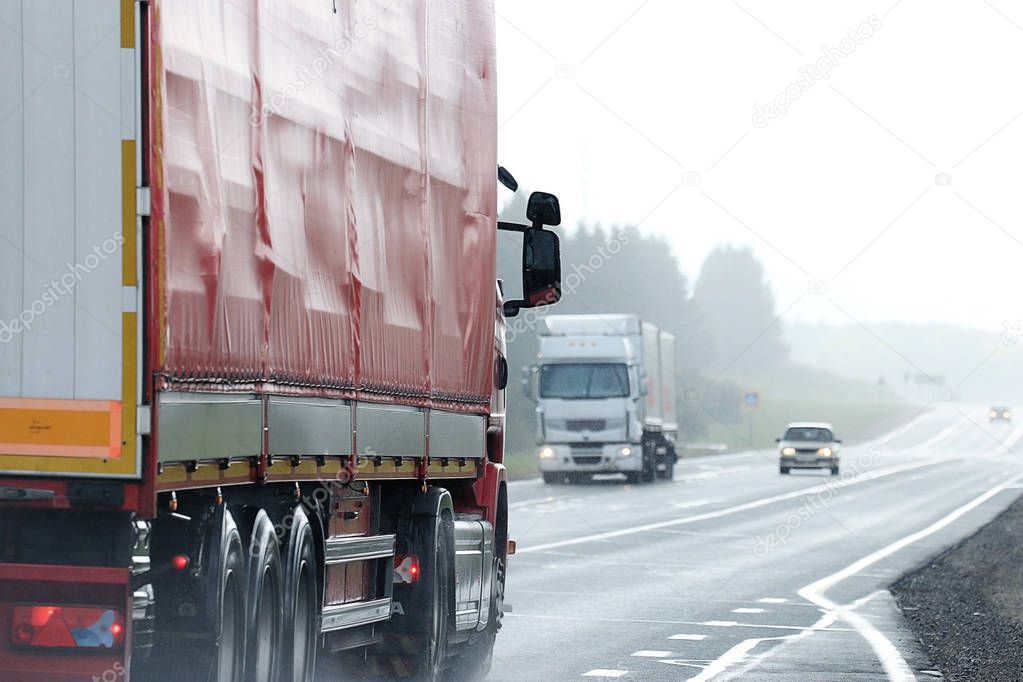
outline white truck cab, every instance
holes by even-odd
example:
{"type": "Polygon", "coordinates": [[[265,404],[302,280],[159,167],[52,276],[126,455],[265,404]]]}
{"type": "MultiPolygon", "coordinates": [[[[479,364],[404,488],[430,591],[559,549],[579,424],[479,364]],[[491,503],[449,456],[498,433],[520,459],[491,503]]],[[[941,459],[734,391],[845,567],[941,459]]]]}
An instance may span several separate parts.
{"type": "Polygon", "coordinates": [[[630,482],[649,482],[658,477],[669,479],[673,476],[678,425],[675,414],[674,337],[631,315],[548,315],[540,332],[538,361],[525,381],[528,394],[536,397],[538,465],[546,483],[585,479],[597,473],[623,473],[630,482]]]}

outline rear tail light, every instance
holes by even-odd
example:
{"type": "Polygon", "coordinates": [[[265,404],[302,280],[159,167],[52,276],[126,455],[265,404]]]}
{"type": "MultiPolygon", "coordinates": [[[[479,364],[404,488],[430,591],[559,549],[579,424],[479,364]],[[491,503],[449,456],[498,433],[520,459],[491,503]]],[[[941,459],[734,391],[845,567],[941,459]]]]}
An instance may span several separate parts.
{"type": "Polygon", "coordinates": [[[105,649],[120,648],[124,641],[124,619],[121,611],[100,607],[74,607],[50,605],[26,605],[13,607],[11,622],[11,641],[15,646],[50,648],[94,648],[105,649]]]}

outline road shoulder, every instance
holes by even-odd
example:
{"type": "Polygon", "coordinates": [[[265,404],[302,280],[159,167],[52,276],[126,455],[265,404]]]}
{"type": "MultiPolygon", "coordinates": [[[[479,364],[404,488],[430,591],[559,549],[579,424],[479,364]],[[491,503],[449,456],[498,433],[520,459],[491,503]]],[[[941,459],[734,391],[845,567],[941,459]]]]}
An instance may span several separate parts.
{"type": "Polygon", "coordinates": [[[1023,647],[1023,496],[987,525],[897,581],[891,588],[905,617],[931,658],[947,678],[958,680],[1015,680],[1023,677],[1023,665],[1018,654],[1023,647]]]}

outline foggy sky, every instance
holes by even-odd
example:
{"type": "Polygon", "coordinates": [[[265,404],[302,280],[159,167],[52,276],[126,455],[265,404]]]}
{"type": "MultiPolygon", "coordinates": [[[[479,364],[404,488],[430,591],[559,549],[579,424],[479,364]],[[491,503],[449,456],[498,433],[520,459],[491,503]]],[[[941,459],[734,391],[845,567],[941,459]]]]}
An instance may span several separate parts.
{"type": "Polygon", "coordinates": [[[997,331],[1023,317],[1019,282],[1023,251],[1020,150],[1023,144],[1023,93],[1018,72],[1023,61],[1023,9],[1006,1],[890,0],[883,2],[763,2],[496,0],[499,68],[499,159],[527,186],[560,194],[566,226],[579,222],[638,223],[643,231],[668,236],[691,283],[706,253],[720,242],[751,246],[764,264],[781,313],[793,321],[864,322],[890,320],[953,322],[997,331]]]}

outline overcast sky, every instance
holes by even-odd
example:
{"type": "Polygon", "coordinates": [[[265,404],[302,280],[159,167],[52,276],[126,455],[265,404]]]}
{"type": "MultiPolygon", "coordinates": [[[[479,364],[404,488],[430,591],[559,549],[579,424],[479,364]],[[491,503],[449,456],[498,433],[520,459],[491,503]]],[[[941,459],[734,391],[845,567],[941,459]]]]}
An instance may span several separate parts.
{"type": "Polygon", "coordinates": [[[1023,316],[1023,68],[1023,7],[1006,0],[888,0],[882,2],[635,0],[584,2],[580,0],[496,0],[499,68],[499,158],[524,185],[560,194],[565,223],[637,223],[644,232],[667,236],[692,282],[706,253],[720,243],[751,246],[764,263],[781,311],[793,320],[838,322],[890,320],[945,321],[998,330],[1023,316]]]}

